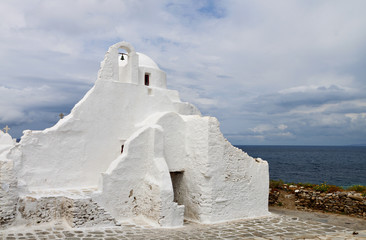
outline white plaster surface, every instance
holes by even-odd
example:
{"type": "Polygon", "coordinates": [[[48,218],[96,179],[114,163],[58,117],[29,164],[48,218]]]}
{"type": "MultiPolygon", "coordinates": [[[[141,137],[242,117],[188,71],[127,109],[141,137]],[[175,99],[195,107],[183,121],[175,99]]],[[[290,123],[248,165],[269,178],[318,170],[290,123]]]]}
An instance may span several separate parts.
{"type": "Polygon", "coordinates": [[[0,130],[0,155],[4,152],[8,150],[12,147],[14,146],[14,141],[11,136],[7,133],[4,133],[4,132],[0,130]]]}
{"type": "Polygon", "coordinates": [[[13,168],[13,161],[8,159],[7,155],[9,151],[15,144],[11,136],[7,133],[5,133],[0,130],[0,227],[10,225],[14,220],[16,216],[16,205],[18,200],[17,183],[15,174],[13,168]]]}
{"type": "Polygon", "coordinates": [[[11,136],[7,133],[4,133],[4,132],[0,130],[0,145],[13,145],[13,140],[11,136]]]}
{"type": "MultiPolygon", "coordinates": [[[[71,189],[95,189],[88,194],[92,205],[106,212],[117,221],[144,218],[152,224],[167,227],[182,226],[184,218],[203,223],[210,223],[242,218],[268,216],[268,165],[265,161],[253,158],[230,144],[222,135],[217,119],[212,117],[202,117],[198,109],[191,104],[181,102],[177,91],[166,89],[166,75],[150,57],[136,52],[130,44],[122,42],[110,47],[102,63],[95,86],[75,105],[70,114],[61,119],[55,126],[41,131],[25,131],[19,144],[5,151],[7,158],[14,163],[18,194],[23,199],[31,195],[43,200],[47,196],[58,197],[71,189]],[[123,49],[127,54],[124,61],[120,60],[119,49],[123,49]],[[144,85],[145,74],[149,74],[149,86],[144,85]]],[[[84,194],[74,194],[71,199],[86,199],[84,194]]]]}

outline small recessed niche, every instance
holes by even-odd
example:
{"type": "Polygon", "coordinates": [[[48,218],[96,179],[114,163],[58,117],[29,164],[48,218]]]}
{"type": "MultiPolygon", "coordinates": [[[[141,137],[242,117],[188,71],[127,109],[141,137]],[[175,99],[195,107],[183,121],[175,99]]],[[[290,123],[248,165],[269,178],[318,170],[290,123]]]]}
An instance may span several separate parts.
{"type": "Polygon", "coordinates": [[[123,154],[123,153],[125,149],[124,150],[125,146],[124,147],[125,143],[125,140],[124,139],[120,139],[120,147],[121,145],[120,149],[120,153],[123,154]]]}
{"type": "Polygon", "coordinates": [[[121,145],[121,155],[123,153],[124,149],[124,145],[121,145]]]}
{"type": "Polygon", "coordinates": [[[145,85],[148,86],[150,85],[150,74],[149,73],[145,73],[144,82],[145,85]]]}

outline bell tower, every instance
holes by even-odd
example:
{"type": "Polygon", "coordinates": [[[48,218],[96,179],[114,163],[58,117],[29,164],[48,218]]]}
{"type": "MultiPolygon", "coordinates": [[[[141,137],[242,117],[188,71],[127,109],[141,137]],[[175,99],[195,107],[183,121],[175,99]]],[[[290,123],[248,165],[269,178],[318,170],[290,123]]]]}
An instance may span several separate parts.
{"type": "Polygon", "coordinates": [[[120,42],[111,46],[108,50],[106,54],[104,59],[101,64],[101,68],[98,74],[98,79],[108,80],[120,82],[131,83],[138,84],[138,77],[139,57],[136,53],[132,45],[126,42],[120,42]]]}

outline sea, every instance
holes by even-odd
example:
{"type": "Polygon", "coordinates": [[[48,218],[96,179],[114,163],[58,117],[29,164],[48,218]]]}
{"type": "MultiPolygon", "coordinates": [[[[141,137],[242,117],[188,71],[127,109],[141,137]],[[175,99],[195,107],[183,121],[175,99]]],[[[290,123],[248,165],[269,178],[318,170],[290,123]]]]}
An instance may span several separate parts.
{"type": "Polygon", "coordinates": [[[252,157],[261,158],[267,161],[269,165],[269,174],[271,180],[282,180],[289,183],[309,183],[318,184],[325,183],[344,187],[348,187],[354,185],[361,185],[366,186],[366,146],[263,146],[242,145],[236,146],[246,152],[252,157]]]}

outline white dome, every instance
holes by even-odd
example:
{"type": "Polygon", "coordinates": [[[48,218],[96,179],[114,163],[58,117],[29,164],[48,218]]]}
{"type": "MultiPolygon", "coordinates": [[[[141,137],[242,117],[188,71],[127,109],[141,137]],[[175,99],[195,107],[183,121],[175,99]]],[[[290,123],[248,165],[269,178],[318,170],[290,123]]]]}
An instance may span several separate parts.
{"type": "Polygon", "coordinates": [[[139,66],[147,67],[156,69],[160,70],[160,69],[156,63],[149,57],[144,54],[137,52],[137,54],[139,57],[139,66]]]}

